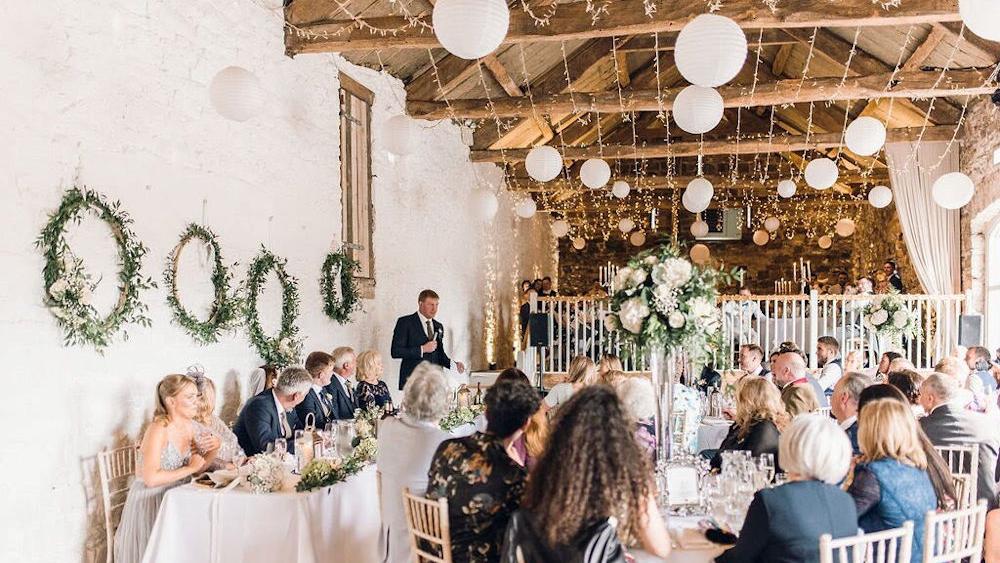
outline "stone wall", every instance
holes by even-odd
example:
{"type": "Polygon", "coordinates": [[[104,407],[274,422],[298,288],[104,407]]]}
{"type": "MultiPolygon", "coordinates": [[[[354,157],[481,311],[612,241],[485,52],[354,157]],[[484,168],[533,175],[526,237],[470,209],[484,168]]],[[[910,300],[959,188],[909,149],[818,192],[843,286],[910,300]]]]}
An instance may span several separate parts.
{"type": "MultiPolygon", "coordinates": [[[[1000,166],[993,163],[993,153],[1000,148],[1000,109],[987,98],[983,98],[971,104],[967,112],[961,151],[961,168],[976,184],[976,192],[971,202],[961,210],[962,248],[962,289],[970,297],[972,311],[982,312],[986,310],[985,298],[987,238],[1000,219],[1000,166]]],[[[990,254],[996,255],[1000,249],[989,249],[990,254]]]]}

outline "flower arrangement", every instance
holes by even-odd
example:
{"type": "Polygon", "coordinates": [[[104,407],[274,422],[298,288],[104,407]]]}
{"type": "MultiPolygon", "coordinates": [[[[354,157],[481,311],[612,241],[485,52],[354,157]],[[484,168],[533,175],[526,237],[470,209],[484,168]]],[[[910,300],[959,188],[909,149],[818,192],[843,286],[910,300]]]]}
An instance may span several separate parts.
{"type": "Polygon", "coordinates": [[[898,293],[893,292],[882,296],[877,296],[864,308],[865,323],[876,332],[878,336],[886,337],[899,344],[904,337],[911,338],[919,335],[920,331],[918,320],[915,314],[907,309],[904,301],[898,293]]]}
{"type": "Polygon", "coordinates": [[[336,459],[321,458],[313,460],[303,469],[300,480],[296,487],[298,492],[306,492],[338,483],[359,472],[374,460],[377,450],[377,441],[372,437],[361,439],[361,440],[350,456],[342,460],[336,459]]]}
{"type": "Polygon", "coordinates": [[[241,475],[251,491],[256,494],[268,493],[280,489],[285,477],[285,468],[281,461],[276,457],[270,454],[261,453],[250,458],[240,470],[241,475]]]}
{"type": "Polygon", "coordinates": [[[355,429],[357,437],[362,439],[373,437],[377,437],[377,426],[385,412],[385,407],[373,406],[366,409],[356,409],[354,413],[355,429]]]}
{"type": "Polygon", "coordinates": [[[482,413],[484,409],[482,405],[473,405],[471,406],[459,406],[453,409],[444,416],[440,422],[440,426],[444,431],[449,432],[455,428],[467,424],[472,423],[477,416],[482,413]]]}

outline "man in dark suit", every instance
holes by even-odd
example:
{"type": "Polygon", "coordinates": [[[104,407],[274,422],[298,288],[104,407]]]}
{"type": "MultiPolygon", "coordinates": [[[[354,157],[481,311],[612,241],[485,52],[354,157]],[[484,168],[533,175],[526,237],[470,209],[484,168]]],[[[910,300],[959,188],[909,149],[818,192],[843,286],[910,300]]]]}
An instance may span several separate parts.
{"type": "Polygon", "coordinates": [[[739,358],[739,366],[742,371],[746,372],[746,376],[751,376],[764,377],[770,381],[773,378],[771,372],[765,368],[762,362],[764,353],[760,346],[753,344],[745,344],[740,347],[739,358]]]}
{"type": "Polygon", "coordinates": [[[858,441],[858,408],[860,396],[863,390],[872,384],[871,379],[865,375],[857,372],[848,372],[836,383],[830,401],[831,413],[848,436],[851,443],[853,455],[857,455],[861,453],[858,441]]]}
{"type": "MultiPolygon", "coordinates": [[[[399,382],[399,389],[403,389],[406,381],[413,369],[422,361],[427,361],[449,369],[452,367],[452,361],[444,351],[443,340],[443,325],[434,319],[437,312],[439,300],[438,294],[432,290],[425,289],[418,295],[418,311],[414,314],[401,317],[397,320],[393,333],[391,348],[391,358],[401,359],[399,382]]],[[[464,374],[465,368],[462,362],[455,362],[457,371],[464,374]]]]}
{"type": "Polygon", "coordinates": [[[883,266],[883,271],[891,288],[899,293],[905,293],[903,284],[897,268],[897,265],[895,261],[889,260],[883,266]]]}
{"type": "Polygon", "coordinates": [[[249,457],[267,451],[267,446],[282,438],[287,441],[287,451],[294,453],[294,436],[293,429],[299,425],[293,409],[299,404],[310,390],[311,378],[308,372],[300,367],[288,367],[282,371],[272,389],[266,389],[246,402],[233,429],[239,444],[249,457]]]}
{"type": "Polygon", "coordinates": [[[315,429],[324,429],[327,423],[333,420],[334,409],[333,396],[326,388],[330,383],[333,376],[334,360],[331,355],[321,351],[310,353],[305,362],[305,367],[312,377],[312,387],[303,400],[295,409],[299,424],[298,430],[306,427],[308,415],[312,414],[314,418],[315,429]]]}
{"type": "Polygon", "coordinates": [[[773,382],[783,391],[787,388],[794,385],[809,385],[816,395],[820,407],[830,407],[829,399],[824,393],[818,381],[808,373],[804,358],[799,351],[779,349],[778,353],[773,356],[772,366],[773,376],[773,382]]]}
{"type": "Polygon", "coordinates": [[[931,442],[936,446],[949,446],[975,444],[979,445],[977,485],[977,495],[979,499],[986,499],[990,510],[997,508],[997,475],[998,451],[1000,451],[1000,431],[995,417],[966,409],[963,405],[953,402],[958,390],[957,384],[951,377],[935,372],[921,384],[918,401],[928,414],[919,420],[920,425],[931,442]]]}
{"type": "Polygon", "coordinates": [[[336,348],[331,354],[333,361],[332,376],[329,383],[325,388],[331,396],[332,408],[331,418],[337,420],[353,419],[357,404],[354,397],[354,386],[351,380],[356,370],[356,356],[353,349],[345,346],[336,348]]]}

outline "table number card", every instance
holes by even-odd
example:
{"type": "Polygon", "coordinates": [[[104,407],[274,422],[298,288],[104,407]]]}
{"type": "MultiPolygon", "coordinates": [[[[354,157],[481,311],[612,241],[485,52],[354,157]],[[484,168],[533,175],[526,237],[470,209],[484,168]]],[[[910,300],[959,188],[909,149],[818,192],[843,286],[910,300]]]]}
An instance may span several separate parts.
{"type": "Polygon", "coordinates": [[[695,467],[687,466],[676,466],[666,468],[667,498],[668,506],[676,506],[696,504],[700,503],[700,497],[698,487],[698,472],[695,467]]]}

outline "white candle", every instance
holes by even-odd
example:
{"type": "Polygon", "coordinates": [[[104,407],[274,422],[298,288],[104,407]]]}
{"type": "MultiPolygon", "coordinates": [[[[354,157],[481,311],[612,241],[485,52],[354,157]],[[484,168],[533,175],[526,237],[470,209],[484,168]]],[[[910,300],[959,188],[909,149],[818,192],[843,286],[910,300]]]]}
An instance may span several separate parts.
{"type": "Polygon", "coordinates": [[[793,278],[791,279],[795,280],[798,279],[796,268],[796,264],[793,261],[793,278]]]}

